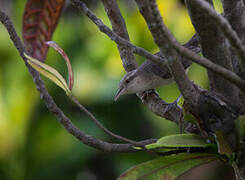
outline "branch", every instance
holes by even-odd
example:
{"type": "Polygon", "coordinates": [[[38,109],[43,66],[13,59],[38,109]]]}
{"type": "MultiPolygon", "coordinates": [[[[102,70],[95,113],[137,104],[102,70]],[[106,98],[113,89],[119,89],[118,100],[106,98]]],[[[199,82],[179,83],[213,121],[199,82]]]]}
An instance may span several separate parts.
{"type": "Polygon", "coordinates": [[[187,58],[188,58],[194,62],[203,66],[216,73],[220,75],[226,79],[233,83],[237,86],[244,92],[245,92],[245,81],[242,79],[236,74],[235,73],[212,62],[208,59],[204,57],[198,55],[183,47],[177,43],[175,42],[173,42],[173,47],[181,54],[187,58]]]}
{"type": "Polygon", "coordinates": [[[180,129],[182,125],[181,122],[183,119],[183,110],[177,104],[176,106],[174,105],[172,106],[167,103],[160,98],[156,93],[150,93],[146,95],[143,94],[145,93],[142,93],[137,96],[142,97],[144,96],[144,98],[142,101],[142,103],[148,107],[152,112],[161,117],[163,117],[168,120],[170,120],[180,125],[180,129]]]}
{"type": "Polygon", "coordinates": [[[237,8],[244,6],[243,5],[243,4],[242,0],[231,0],[233,1],[227,0],[221,0],[222,4],[223,4],[223,8],[226,15],[229,13],[233,13],[231,12],[235,10],[236,12],[237,8]]]}
{"type": "MultiPolygon", "coordinates": [[[[245,8],[242,0],[235,0],[231,1],[229,0],[222,0],[222,2],[224,10],[224,17],[228,20],[232,27],[234,29],[241,40],[244,45],[245,43],[245,23],[244,18],[245,20],[245,8]]],[[[234,72],[243,79],[245,79],[245,72],[244,72],[240,62],[237,54],[233,47],[230,47],[231,56],[234,72]]],[[[244,114],[245,112],[245,94],[242,92],[240,92],[239,95],[241,107],[241,110],[244,114]]]]}
{"type": "Polygon", "coordinates": [[[217,13],[208,3],[203,0],[195,0],[191,3],[197,4],[200,9],[204,11],[211,17],[210,19],[214,21],[227,38],[232,46],[236,51],[239,57],[244,70],[245,70],[245,46],[243,46],[242,42],[235,31],[232,28],[228,21],[222,16],[217,13]]]}
{"type": "MultiPolygon", "coordinates": [[[[222,2],[224,10],[224,17],[228,20],[232,27],[235,31],[241,40],[244,45],[245,43],[245,20],[244,22],[245,14],[245,8],[243,3],[242,0],[232,0],[234,1],[226,0],[222,0],[222,2]]],[[[240,76],[241,78],[245,79],[245,72],[243,72],[239,58],[233,47],[230,47],[232,63],[233,63],[234,72],[240,76]]]]}
{"type": "MultiPolygon", "coordinates": [[[[188,9],[192,22],[200,38],[201,48],[202,46],[202,52],[203,56],[209,59],[216,64],[221,66],[231,71],[233,70],[231,58],[229,49],[227,46],[226,39],[224,35],[220,30],[215,22],[211,20],[210,16],[205,12],[200,9],[198,4],[191,0],[186,0],[186,5],[188,9]]],[[[208,74],[210,85],[210,89],[226,97],[235,104],[239,104],[239,98],[238,96],[239,92],[237,87],[229,81],[225,79],[221,76],[208,69],[208,74]]],[[[211,3],[213,1],[207,0],[211,3]]]]}
{"type": "MultiPolygon", "coordinates": [[[[33,79],[33,80],[36,85],[37,89],[40,93],[41,99],[43,99],[46,105],[50,112],[54,114],[56,118],[62,125],[67,131],[83,143],[89,146],[96,148],[96,149],[108,152],[133,152],[137,151],[132,146],[132,144],[115,144],[106,142],[89,135],[86,134],[73,125],[73,124],[70,120],[59,108],[55,103],[53,99],[49,94],[46,89],[44,84],[40,77],[40,74],[36,71],[27,63],[27,59],[24,55],[25,51],[25,49],[21,41],[16,32],[12,23],[6,14],[0,11],[0,20],[7,30],[10,36],[10,37],[18,51],[20,55],[24,61],[33,79]]],[[[153,139],[148,139],[148,140],[137,142],[139,143],[143,145],[144,145],[155,142],[157,140],[153,139]]]]}
{"type": "MultiPolygon", "coordinates": [[[[102,0],[104,7],[112,25],[113,32],[126,40],[130,41],[125,22],[122,16],[119,8],[117,4],[116,0],[102,0]]],[[[137,64],[136,59],[133,53],[132,48],[129,47],[121,44],[117,44],[120,55],[123,63],[124,69],[128,72],[133,70],[137,68],[137,64]]]]}

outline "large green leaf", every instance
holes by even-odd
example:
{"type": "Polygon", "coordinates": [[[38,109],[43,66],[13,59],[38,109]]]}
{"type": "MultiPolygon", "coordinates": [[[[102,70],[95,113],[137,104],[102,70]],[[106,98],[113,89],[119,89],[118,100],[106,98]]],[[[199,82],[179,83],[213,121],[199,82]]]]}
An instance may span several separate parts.
{"type": "Polygon", "coordinates": [[[117,180],[168,180],[172,180],[178,177],[179,176],[192,168],[202,164],[208,163],[212,161],[217,160],[217,158],[215,155],[202,153],[182,153],[182,154],[167,156],[163,157],[143,163],[132,168],[123,173],[117,180]]]}
{"type": "Polygon", "coordinates": [[[164,148],[168,149],[171,148],[177,148],[181,147],[185,148],[192,147],[206,147],[214,145],[214,144],[207,143],[206,141],[199,136],[194,134],[178,134],[176,135],[171,135],[160,138],[156,143],[150,144],[146,146],[147,149],[164,148]]]}

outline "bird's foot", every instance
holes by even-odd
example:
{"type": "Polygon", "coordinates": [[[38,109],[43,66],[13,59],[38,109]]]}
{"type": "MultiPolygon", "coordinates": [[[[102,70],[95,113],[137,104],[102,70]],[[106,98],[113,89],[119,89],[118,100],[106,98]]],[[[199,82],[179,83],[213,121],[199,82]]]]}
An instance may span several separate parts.
{"type": "Polygon", "coordinates": [[[143,92],[141,97],[141,101],[144,102],[147,97],[148,99],[148,95],[149,97],[151,93],[154,93],[158,98],[159,96],[159,94],[153,89],[149,89],[151,90],[147,90],[143,92]]]}
{"type": "MultiPolygon", "coordinates": [[[[181,97],[181,94],[174,102],[167,104],[166,109],[165,107],[164,113],[171,111],[172,109],[176,109],[177,107],[179,108],[181,107],[178,107],[178,104],[179,101],[181,97]]],[[[183,132],[183,120],[184,122],[183,116],[181,116],[178,124],[179,124],[180,133],[182,134],[183,132]]]]}

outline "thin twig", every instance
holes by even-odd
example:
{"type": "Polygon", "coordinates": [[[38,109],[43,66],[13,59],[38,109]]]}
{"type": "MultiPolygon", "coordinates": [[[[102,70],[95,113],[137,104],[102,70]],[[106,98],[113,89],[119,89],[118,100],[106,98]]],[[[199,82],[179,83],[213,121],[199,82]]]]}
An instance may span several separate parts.
{"type": "Polygon", "coordinates": [[[71,96],[69,96],[72,101],[78,106],[80,110],[86,113],[90,118],[91,119],[92,119],[95,124],[106,133],[111,136],[122,141],[124,141],[133,145],[136,146],[142,147],[143,145],[140,143],[126,138],[116,134],[112,132],[102,125],[90,111],[89,111],[81,104],[80,103],[72,94],[71,96]]]}
{"type": "Polygon", "coordinates": [[[173,46],[179,53],[188,58],[194,62],[203,66],[216,73],[220,75],[226,79],[233,83],[237,86],[243,91],[245,92],[245,81],[242,79],[237,75],[235,73],[212,62],[208,59],[202,56],[200,56],[183,47],[177,43],[176,42],[172,42],[173,46]]]}

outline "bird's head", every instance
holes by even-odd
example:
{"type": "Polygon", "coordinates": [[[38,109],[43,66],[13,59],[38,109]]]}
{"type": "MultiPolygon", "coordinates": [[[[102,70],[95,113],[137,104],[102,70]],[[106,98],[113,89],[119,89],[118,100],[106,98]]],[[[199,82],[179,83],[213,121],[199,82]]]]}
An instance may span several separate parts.
{"type": "Polygon", "coordinates": [[[141,80],[142,78],[141,79],[138,73],[137,75],[137,70],[133,70],[133,71],[128,72],[121,80],[119,84],[119,85],[118,89],[114,98],[115,101],[117,101],[120,96],[126,94],[131,94],[145,91],[140,89],[142,89],[142,84],[143,84],[141,80]]]}
{"type": "Polygon", "coordinates": [[[126,94],[130,94],[141,93],[145,91],[150,89],[154,89],[163,85],[165,85],[169,84],[173,82],[173,79],[170,73],[170,78],[169,76],[163,77],[161,77],[156,74],[155,75],[153,70],[153,72],[150,72],[144,69],[139,67],[138,69],[128,72],[120,81],[118,89],[114,98],[115,101],[117,101],[120,96],[126,94]]]}

